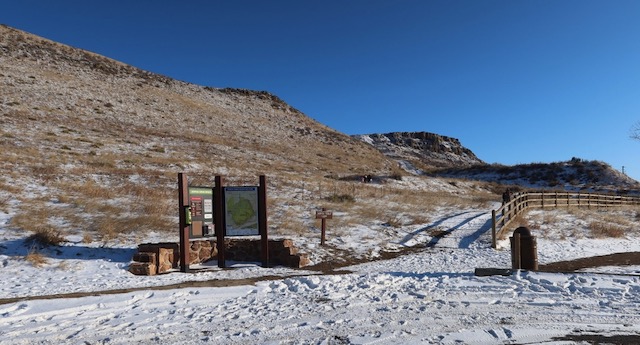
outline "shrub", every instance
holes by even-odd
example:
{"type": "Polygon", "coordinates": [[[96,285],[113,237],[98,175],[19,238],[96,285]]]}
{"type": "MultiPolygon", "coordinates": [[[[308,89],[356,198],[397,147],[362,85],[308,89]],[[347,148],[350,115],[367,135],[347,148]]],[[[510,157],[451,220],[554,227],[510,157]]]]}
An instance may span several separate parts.
{"type": "Polygon", "coordinates": [[[592,237],[597,238],[620,238],[624,236],[625,232],[624,228],[618,225],[604,222],[600,221],[595,221],[590,223],[588,227],[590,231],[592,237]]]}
{"type": "Polygon", "coordinates": [[[35,233],[29,236],[26,241],[34,246],[44,247],[51,246],[57,246],[66,241],[66,240],[59,231],[48,225],[41,226],[35,226],[35,233]]]}
{"type": "Polygon", "coordinates": [[[398,172],[393,172],[390,176],[390,178],[396,180],[401,181],[403,177],[402,173],[398,172]]]}
{"type": "Polygon", "coordinates": [[[347,194],[334,194],[323,198],[326,200],[331,202],[340,203],[350,203],[355,202],[355,198],[351,195],[347,194]]]}
{"type": "Polygon", "coordinates": [[[403,223],[403,222],[400,216],[399,215],[395,215],[395,216],[389,219],[385,224],[394,228],[398,228],[402,227],[403,223]]]}

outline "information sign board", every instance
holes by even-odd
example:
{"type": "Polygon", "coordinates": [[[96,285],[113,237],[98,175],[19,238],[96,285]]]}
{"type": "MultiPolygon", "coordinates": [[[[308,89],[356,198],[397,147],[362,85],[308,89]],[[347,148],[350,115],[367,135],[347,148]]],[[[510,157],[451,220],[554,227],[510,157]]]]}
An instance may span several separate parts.
{"type": "Polygon", "coordinates": [[[197,238],[214,236],[213,213],[213,191],[211,187],[196,187],[188,186],[189,200],[189,205],[191,217],[190,232],[190,238],[197,238]]]}
{"type": "Polygon", "coordinates": [[[224,187],[225,209],[226,236],[247,236],[260,235],[258,216],[258,186],[248,186],[246,187],[224,187]]]}

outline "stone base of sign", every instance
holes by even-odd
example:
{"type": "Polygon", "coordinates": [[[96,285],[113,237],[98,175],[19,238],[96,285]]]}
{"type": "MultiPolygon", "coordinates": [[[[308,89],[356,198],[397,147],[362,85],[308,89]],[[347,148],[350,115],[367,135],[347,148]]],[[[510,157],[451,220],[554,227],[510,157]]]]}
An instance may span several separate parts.
{"type": "MultiPolygon", "coordinates": [[[[138,251],[134,256],[129,271],[137,275],[150,275],[166,273],[179,268],[180,249],[178,243],[153,243],[138,245],[138,251]],[[152,264],[154,268],[148,267],[152,264]]],[[[300,253],[291,240],[286,239],[282,240],[269,240],[269,264],[299,268],[311,264],[308,255],[300,253]]],[[[261,262],[260,250],[261,246],[260,240],[246,239],[225,239],[225,250],[226,260],[245,262],[261,262]]],[[[217,249],[215,240],[190,240],[189,265],[193,265],[217,259],[217,249]]]]}
{"type": "Polygon", "coordinates": [[[156,265],[154,263],[144,262],[134,262],[130,264],[129,268],[129,272],[130,272],[136,275],[156,275],[157,271],[156,265]]]}
{"type": "Polygon", "coordinates": [[[143,263],[154,263],[156,262],[157,254],[153,252],[137,252],[139,253],[135,253],[133,257],[133,261],[143,263]]]}
{"type": "Polygon", "coordinates": [[[138,246],[138,253],[134,254],[133,260],[134,262],[141,261],[136,258],[142,256],[144,252],[148,255],[152,254],[156,257],[154,263],[156,267],[156,271],[158,274],[165,273],[172,270],[173,268],[178,266],[179,256],[179,245],[176,243],[165,242],[167,243],[147,244],[142,244],[138,246]]]}

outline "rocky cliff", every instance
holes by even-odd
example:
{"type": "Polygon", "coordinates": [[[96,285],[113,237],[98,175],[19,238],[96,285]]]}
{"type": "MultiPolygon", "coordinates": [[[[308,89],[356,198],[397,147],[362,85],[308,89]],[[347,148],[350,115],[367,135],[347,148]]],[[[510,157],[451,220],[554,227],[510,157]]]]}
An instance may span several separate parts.
{"type": "Polygon", "coordinates": [[[402,168],[409,172],[416,174],[421,174],[425,171],[437,168],[447,168],[466,167],[476,165],[484,165],[485,163],[481,160],[470,150],[462,145],[458,139],[427,132],[391,132],[393,133],[379,134],[355,135],[356,138],[371,145],[388,157],[397,161],[402,168]]]}

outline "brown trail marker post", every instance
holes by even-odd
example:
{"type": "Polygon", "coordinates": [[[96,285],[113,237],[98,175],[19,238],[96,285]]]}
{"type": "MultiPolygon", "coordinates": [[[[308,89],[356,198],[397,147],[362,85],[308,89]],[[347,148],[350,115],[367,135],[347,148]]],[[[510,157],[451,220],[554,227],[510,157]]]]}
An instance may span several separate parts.
{"type": "Polygon", "coordinates": [[[214,224],[216,239],[218,266],[220,268],[225,268],[225,245],[224,240],[226,228],[225,223],[224,210],[223,206],[224,204],[223,185],[224,181],[222,176],[215,176],[215,184],[213,194],[214,202],[214,224]]]}
{"type": "Polygon", "coordinates": [[[262,267],[269,268],[269,249],[268,242],[267,201],[267,196],[266,175],[259,175],[258,202],[258,208],[259,230],[261,237],[261,249],[262,267]]]}
{"type": "Polygon", "coordinates": [[[187,175],[183,173],[178,173],[178,180],[179,204],[179,224],[180,230],[179,234],[180,242],[180,266],[181,272],[189,272],[189,232],[190,228],[188,220],[188,215],[190,215],[188,195],[188,182],[187,175]]]}
{"type": "Polygon", "coordinates": [[[316,219],[321,219],[321,245],[325,245],[326,233],[326,219],[332,219],[332,211],[328,211],[324,208],[323,207],[321,211],[316,211],[316,219]]]}

